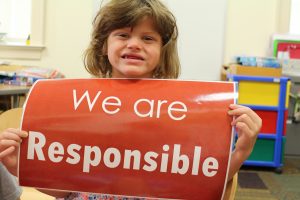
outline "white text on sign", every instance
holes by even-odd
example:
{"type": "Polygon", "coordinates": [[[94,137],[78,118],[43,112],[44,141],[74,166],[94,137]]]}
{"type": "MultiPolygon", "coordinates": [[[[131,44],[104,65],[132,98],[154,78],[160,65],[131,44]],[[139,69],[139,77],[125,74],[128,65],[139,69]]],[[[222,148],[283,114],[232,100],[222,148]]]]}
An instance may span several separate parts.
{"type": "Polygon", "coordinates": [[[52,142],[47,150],[44,148],[47,141],[45,135],[39,132],[29,131],[29,137],[27,153],[27,159],[34,160],[36,155],[38,160],[45,161],[45,152],[47,152],[49,160],[55,163],[65,162],[72,165],[79,164],[83,158],[83,162],[82,171],[86,173],[90,172],[91,167],[98,167],[101,163],[101,158],[103,161],[103,166],[109,168],[114,168],[121,167],[127,170],[142,170],[150,172],[158,170],[162,173],[169,173],[185,175],[191,169],[191,175],[198,175],[200,168],[204,176],[208,177],[212,177],[217,174],[219,166],[217,159],[213,157],[207,157],[201,161],[201,146],[194,146],[194,153],[192,161],[187,155],[180,153],[181,148],[181,144],[174,144],[173,149],[173,154],[169,155],[170,146],[166,144],[162,146],[163,152],[160,154],[151,150],[142,155],[141,151],[126,149],[122,152],[117,148],[111,147],[104,150],[101,150],[99,146],[91,146],[87,145],[83,146],[76,144],[70,144],[65,148],[60,142],[52,142]],[[169,172],[168,169],[169,157],[171,157],[171,169],[169,172]],[[79,153],[81,151],[83,151],[83,157],[82,159],[79,153]],[[160,156],[161,163],[157,161],[160,156]],[[141,159],[143,159],[143,164],[141,166],[141,159]],[[120,163],[122,159],[124,163],[120,163]],[[133,159],[133,164],[130,163],[133,159]],[[67,153],[64,153],[66,149],[67,153]]]}
{"type": "MultiPolygon", "coordinates": [[[[169,117],[173,120],[183,120],[186,116],[187,111],[188,111],[187,107],[183,102],[179,101],[168,102],[167,100],[154,100],[142,98],[135,101],[133,110],[136,115],[142,118],[160,118],[162,109],[166,109],[169,117]],[[142,105],[148,109],[146,111],[142,111],[141,109],[142,105]]],[[[121,110],[122,102],[120,98],[116,96],[102,96],[102,91],[98,91],[94,98],[91,100],[89,92],[86,90],[80,98],[77,97],[77,90],[73,89],[73,96],[74,110],[77,110],[80,105],[84,104],[84,100],[86,100],[87,106],[91,112],[99,102],[104,113],[112,115],[116,114],[121,110]]],[[[86,105],[81,105],[84,106],[86,105]]]]}

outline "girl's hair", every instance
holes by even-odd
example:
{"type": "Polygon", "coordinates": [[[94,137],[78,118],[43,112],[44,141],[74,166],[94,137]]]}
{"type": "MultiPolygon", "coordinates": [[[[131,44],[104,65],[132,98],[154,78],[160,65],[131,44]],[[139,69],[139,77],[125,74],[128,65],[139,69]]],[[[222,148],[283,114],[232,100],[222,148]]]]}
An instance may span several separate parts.
{"type": "Polygon", "coordinates": [[[93,27],[92,38],[88,48],[85,52],[84,59],[85,67],[90,74],[97,77],[111,77],[112,71],[112,67],[106,54],[107,46],[107,38],[111,32],[117,29],[127,27],[133,27],[145,16],[151,17],[155,24],[156,28],[162,39],[162,48],[160,61],[153,73],[153,78],[178,78],[180,71],[180,64],[177,49],[177,37],[178,35],[176,21],[172,13],[158,0],[112,0],[99,10],[93,22],[93,27]]]}

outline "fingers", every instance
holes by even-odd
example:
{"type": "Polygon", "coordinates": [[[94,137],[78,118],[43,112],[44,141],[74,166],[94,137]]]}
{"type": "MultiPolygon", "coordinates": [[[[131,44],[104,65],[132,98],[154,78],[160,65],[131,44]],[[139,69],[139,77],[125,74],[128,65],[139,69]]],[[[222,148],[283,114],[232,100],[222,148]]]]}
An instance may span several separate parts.
{"type": "Polygon", "coordinates": [[[12,128],[8,128],[10,129],[7,129],[3,132],[0,134],[0,138],[1,140],[4,139],[13,140],[19,142],[21,142],[22,138],[24,138],[28,136],[28,133],[27,132],[12,128]]]}
{"type": "Polygon", "coordinates": [[[231,109],[229,114],[234,115],[239,115],[244,114],[244,113],[249,115],[250,116],[252,120],[256,121],[258,117],[258,115],[252,110],[248,107],[240,105],[234,104],[230,104],[232,105],[229,105],[230,110],[231,109]]]}
{"type": "Polygon", "coordinates": [[[16,135],[22,138],[24,138],[28,136],[28,133],[25,131],[24,131],[17,129],[11,128],[9,128],[5,130],[4,133],[6,132],[15,134],[16,135]]]}
{"type": "Polygon", "coordinates": [[[10,129],[7,129],[1,133],[0,134],[0,150],[1,158],[11,153],[16,149],[18,148],[20,143],[22,142],[22,138],[24,138],[28,136],[28,134],[27,132],[12,128],[8,128],[10,129]]]}
{"type": "Polygon", "coordinates": [[[0,160],[10,154],[13,153],[16,148],[14,147],[16,146],[10,146],[10,147],[1,152],[0,153],[0,160]]]}
{"type": "Polygon", "coordinates": [[[244,127],[242,125],[242,124],[246,124],[248,125],[250,129],[255,130],[253,129],[257,129],[256,125],[255,124],[249,116],[250,115],[244,114],[241,115],[237,117],[232,121],[231,125],[236,126],[240,128],[244,127]]]}
{"type": "Polygon", "coordinates": [[[21,139],[24,138],[28,136],[28,133],[26,131],[22,131],[17,129],[11,128],[5,130],[1,133],[0,134],[0,143],[1,143],[6,140],[9,140],[14,141],[18,143],[19,143],[23,140],[21,139]]]}
{"type": "Polygon", "coordinates": [[[232,116],[236,116],[236,117],[233,122],[233,125],[235,125],[239,122],[243,122],[247,124],[251,130],[253,130],[258,133],[262,125],[262,121],[260,117],[252,110],[249,108],[245,106],[233,104],[232,103],[229,107],[231,110],[227,113],[232,116]]]}
{"type": "Polygon", "coordinates": [[[4,139],[0,141],[0,144],[2,148],[6,148],[10,146],[17,146],[21,143],[19,142],[14,140],[10,140],[4,139]]]}

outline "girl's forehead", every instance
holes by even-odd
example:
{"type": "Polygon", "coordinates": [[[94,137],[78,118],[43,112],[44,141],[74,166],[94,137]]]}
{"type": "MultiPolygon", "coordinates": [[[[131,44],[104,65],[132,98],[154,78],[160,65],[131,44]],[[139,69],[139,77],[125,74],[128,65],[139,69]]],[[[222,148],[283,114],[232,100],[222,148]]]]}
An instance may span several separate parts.
{"type": "Polygon", "coordinates": [[[156,25],[153,19],[147,16],[144,17],[138,21],[137,22],[134,27],[145,27],[153,29],[156,29],[156,25]]]}
{"type": "Polygon", "coordinates": [[[153,20],[154,19],[148,16],[144,16],[144,17],[134,23],[128,25],[123,27],[124,28],[131,28],[131,30],[136,29],[142,29],[150,31],[149,30],[156,32],[158,32],[157,26],[155,21],[153,20]]]}

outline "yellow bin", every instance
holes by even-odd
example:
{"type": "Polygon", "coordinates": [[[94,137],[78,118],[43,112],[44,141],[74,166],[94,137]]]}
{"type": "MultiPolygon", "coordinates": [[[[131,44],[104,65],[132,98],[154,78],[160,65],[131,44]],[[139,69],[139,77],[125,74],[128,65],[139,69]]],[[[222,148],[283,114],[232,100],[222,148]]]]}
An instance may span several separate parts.
{"type": "MultiPolygon", "coordinates": [[[[246,81],[240,80],[238,86],[239,95],[238,98],[238,103],[241,104],[259,105],[264,106],[277,106],[279,105],[279,101],[280,83],[278,82],[264,82],[250,81],[246,81]]],[[[286,102],[285,107],[287,108],[288,106],[289,98],[290,84],[291,86],[290,81],[287,82],[286,95],[286,102]]]]}

